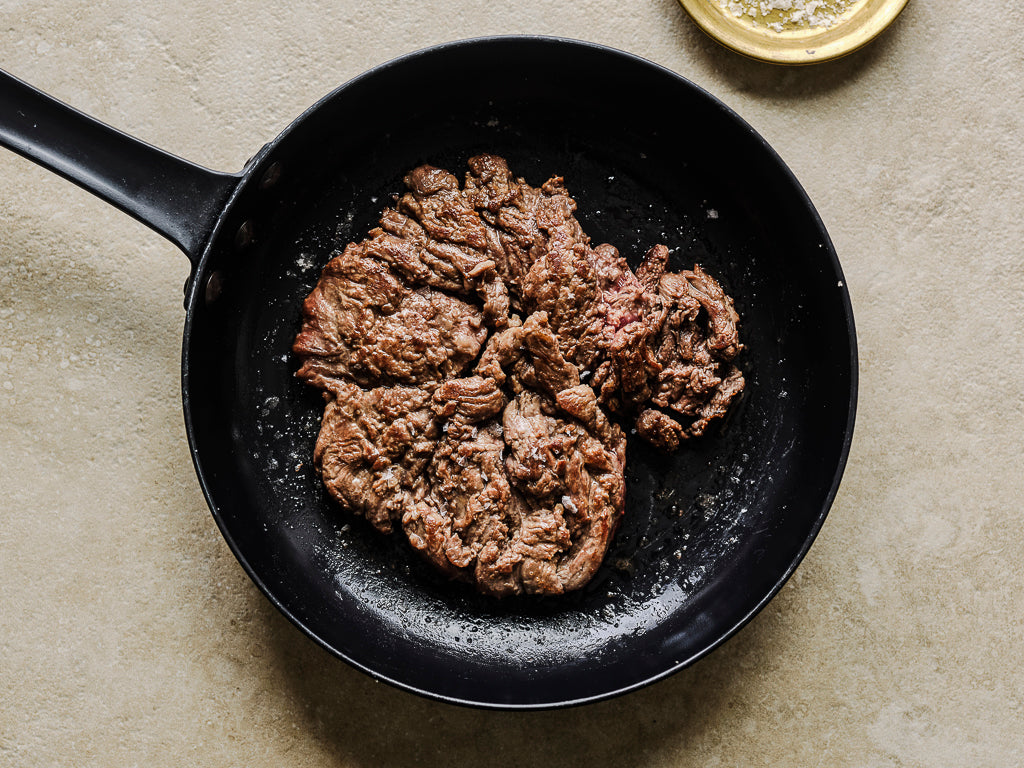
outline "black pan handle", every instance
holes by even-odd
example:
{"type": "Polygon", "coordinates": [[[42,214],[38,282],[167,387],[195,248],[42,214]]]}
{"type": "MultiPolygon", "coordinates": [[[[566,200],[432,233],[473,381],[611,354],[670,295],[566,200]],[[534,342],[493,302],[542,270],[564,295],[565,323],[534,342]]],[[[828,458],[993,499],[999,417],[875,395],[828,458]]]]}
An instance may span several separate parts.
{"type": "Polygon", "coordinates": [[[170,154],[121,132],[74,109],[0,70],[0,144],[81,186],[147,225],[179,246],[195,266],[202,249],[240,176],[212,171],[170,154]]]}

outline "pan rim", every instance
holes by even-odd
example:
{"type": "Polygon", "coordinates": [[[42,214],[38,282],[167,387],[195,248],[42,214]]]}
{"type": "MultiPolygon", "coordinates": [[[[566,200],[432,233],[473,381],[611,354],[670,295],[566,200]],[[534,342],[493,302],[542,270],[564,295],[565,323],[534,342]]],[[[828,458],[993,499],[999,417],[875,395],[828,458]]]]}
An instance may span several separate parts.
{"type": "Polygon", "coordinates": [[[749,123],[717,97],[680,74],[636,54],[600,44],[564,37],[537,35],[496,35],[461,39],[423,48],[381,63],[344,82],[307,108],[248,162],[205,243],[186,294],[186,315],[183,334],[181,382],[184,420],[194,469],[205,499],[224,540],[244,571],[271,604],[304,634],[329,653],[376,680],[431,700],[478,709],[513,711],[550,710],[590,704],[627,694],[666,678],[699,661],[731,639],[775,597],[796,570],[817,538],[838,492],[852,446],[859,384],[857,340],[851,299],[837,253],[820,216],[802,185],[782,158],[749,123]],[[796,201],[810,214],[828,258],[828,265],[842,285],[839,291],[849,344],[850,388],[844,433],[831,483],[819,511],[791,563],[762,598],[748,612],[699,651],[633,683],[588,696],[567,699],[526,702],[505,702],[492,697],[464,698],[428,690],[380,672],[330,644],[288,608],[259,575],[229,531],[216,502],[199,453],[198,439],[190,395],[191,345],[196,309],[205,294],[205,278],[214,243],[220,238],[227,219],[244,190],[248,188],[262,161],[313,113],[342,92],[382,72],[425,56],[434,56],[453,49],[493,45],[510,42],[531,43],[589,49],[658,71],[707,101],[738,126],[750,134],[796,192],[796,201]]]}

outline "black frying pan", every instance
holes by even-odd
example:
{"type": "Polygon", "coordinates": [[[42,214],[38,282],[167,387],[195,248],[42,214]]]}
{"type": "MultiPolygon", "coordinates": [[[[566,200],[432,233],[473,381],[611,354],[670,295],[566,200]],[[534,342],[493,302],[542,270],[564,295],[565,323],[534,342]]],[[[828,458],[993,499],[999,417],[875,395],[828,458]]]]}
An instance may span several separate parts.
{"type": "Polygon", "coordinates": [[[375,677],[437,699],[497,708],[551,707],[585,702],[632,690],[695,662],[738,630],[779,590],[815,538],[836,493],[852,436],[856,387],[855,335],[849,298],[833,247],[810,201],[783,162],[751,128],[720,102],[678,75],[630,55],[586,43],[531,37],[472,40],[432,48],[377,67],[324,98],[257,154],[238,175],[219,174],[194,166],[108,128],[5,75],[0,81],[0,139],[5,145],[73,180],[143,221],[182,247],[194,266],[186,291],[182,375],[185,422],[198,477],[215,519],[241,565],[277,608],[321,646],[375,677]],[[363,236],[401,186],[403,172],[426,161],[462,175],[467,157],[482,151],[499,153],[533,185],[560,173],[579,202],[579,219],[596,242],[610,241],[635,262],[652,245],[663,241],[673,249],[673,269],[699,263],[720,279],[741,313],[747,391],[730,420],[672,456],[633,441],[628,448],[626,517],[606,563],[586,589],[560,598],[490,600],[437,575],[397,539],[385,539],[329,503],[311,464],[321,405],[320,395],[294,380],[289,348],[300,322],[300,305],[334,249],[363,236]]]}

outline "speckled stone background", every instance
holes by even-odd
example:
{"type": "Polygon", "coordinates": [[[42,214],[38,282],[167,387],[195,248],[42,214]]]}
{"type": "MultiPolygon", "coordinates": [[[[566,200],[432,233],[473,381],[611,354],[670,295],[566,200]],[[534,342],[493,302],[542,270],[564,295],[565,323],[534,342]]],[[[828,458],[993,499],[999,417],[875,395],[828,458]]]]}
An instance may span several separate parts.
{"type": "Polygon", "coordinates": [[[845,480],[821,536],[788,586],[748,627],[711,656],[681,674],[625,698],[555,713],[490,713],[436,704],[374,682],[314,646],[272,609],[232,558],[206,508],[191,467],[180,411],[179,352],[186,259],[159,236],[70,184],[3,150],[0,157],[0,766],[619,765],[654,766],[1016,766],[1024,763],[1024,467],[1020,455],[1024,416],[1024,6],[987,0],[914,1],[881,39],[844,60],[801,70],[746,61],[705,38],[673,0],[492,3],[481,0],[259,3],[254,1],[0,0],[0,66],[123,130],[210,167],[233,171],[315,99],[371,65],[432,43],[484,34],[530,31],[587,39],[635,52],[680,72],[727,101],[775,146],[814,199],[840,253],[856,312],[861,359],[860,417],[845,480]]]}

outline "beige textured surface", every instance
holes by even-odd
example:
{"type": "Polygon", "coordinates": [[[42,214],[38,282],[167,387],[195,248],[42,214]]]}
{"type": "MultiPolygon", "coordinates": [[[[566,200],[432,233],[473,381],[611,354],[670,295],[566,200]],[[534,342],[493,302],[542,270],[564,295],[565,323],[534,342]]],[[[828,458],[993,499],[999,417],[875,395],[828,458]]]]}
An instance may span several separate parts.
{"type": "Polygon", "coordinates": [[[533,32],[584,38],[637,52],[688,76],[732,105],[775,146],[811,194],[836,243],[855,305],[862,365],[858,429],[845,481],[824,530],[794,579],[750,626],[699,665],[632,696],[569,711],[526,715],[479,712],[435,704],[373,682],[317,649],[278,615],[248,581],[216,531],[193,476],[180,414],[178,360],[186,261],[169,243],[85,193],[4,150],[0,159],[0,766],[619,765],[658,766],[1014,766],[1024,763],[1024,470],[1020,456],[1024,419],[1024,60],[1020,39],[1024,6],[988,0],[913,1],[885,36],[849,59],[794,71],[745,61],[702,37],[674,0],[492,3],[479,0],[293,3],[103,0],[0,0],[0,66],[123,129],[205,165],[233,171],[314,99],[368,66],[431,43],[488,33],[533,32]],[[39,385],[55,369],[56,389],[39,385]]]}

